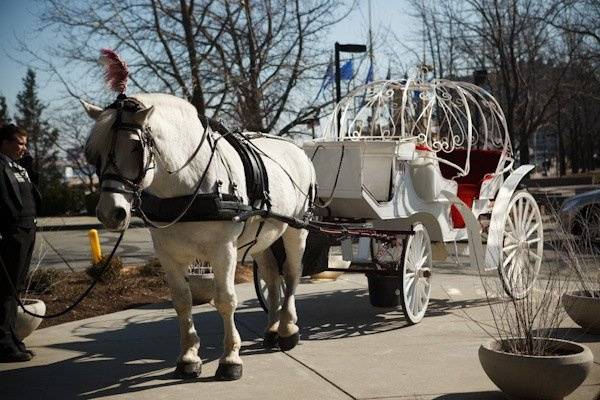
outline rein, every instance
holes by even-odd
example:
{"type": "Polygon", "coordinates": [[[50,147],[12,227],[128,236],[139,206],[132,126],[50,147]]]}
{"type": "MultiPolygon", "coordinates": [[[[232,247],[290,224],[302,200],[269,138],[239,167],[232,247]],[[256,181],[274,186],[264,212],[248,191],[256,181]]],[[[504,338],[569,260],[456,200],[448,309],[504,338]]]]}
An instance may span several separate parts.
{"type": "Polygon", "coordinates": [[[50,319],[59,317],[71,311],[85,299],[98,282],[112,261],[115,253],[120,244],[125,232],[124,230],[120,234],[109,256],[106,260],[104,265],[97,276],[93,280],[89,287],[69,306],[63,310],[54,314],[44,315],[37,314],[27,310],[21,299],[20,299],[16,285],[12,280],[2,257],[0,257],[0,265],[8,282],[13,295],[18,305],[23,311],[25,314],[42,319],[50,319]]]}

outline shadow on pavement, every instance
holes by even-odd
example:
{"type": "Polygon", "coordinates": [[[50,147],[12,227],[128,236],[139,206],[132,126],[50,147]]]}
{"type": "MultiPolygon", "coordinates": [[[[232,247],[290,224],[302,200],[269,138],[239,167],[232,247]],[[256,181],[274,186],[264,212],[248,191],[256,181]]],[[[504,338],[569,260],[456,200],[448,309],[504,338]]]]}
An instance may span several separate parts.
{"type": "MultiPolygon", "coordinates": [[[[375,334],[404,328],[410,326],[406,321],[401,308],[377,308],[370,305],[367,289],[348,289],[305,295],[299,295],[296,300],[296,304],[301,340],[327,340],[375,334]]],[[[426,314],[425,319],[444,315],[462,308],[488,305],[485,299],[478,299],[459,301],[431,298],[426,314]]],[[[243,313],[245,319],[247,317],[254,327],[259,326],[260,330],[254,332],[262,336],[263,329],[267,321],[266,313],[259,312],[243,313]]],[[[240,309],[258,307],[258,301],[253,299],[243,303],[240,309]]]]}
{"type": "MultiPolygon", "coordinates": [[[[79,341],[58,344],[47,347],[75,352],[75,356],[66,360],[42,366],[27,367],[25,363],[21,369],[0,372],[0,396],[5,399],[16,398],[55,398],[60,399],[75,398],[88,399],[149,390],[153,388],[194,383],[213,380],[212,376],[189,380],[174,380],[173,373],[177,357],[179,353],[178,325],[174,317],[166,318],[148,314],[134,316],[126,320],[120,319],[93,322],[78,327],[71,332],[79,341]]],[[[212,329],[204,329],[204,335],[202,327],[221,327],[220,317],[215,313],[202,313],[194,315],[194,320],[200,336],[202,345],[202,357],[204,363],[218,359],[221,353],[221,334],[212,329]]]]}
{"type": "Polygon", "coordinates": [[[448,394],[437,397],[432,400],[499,400],[503,400],[507,398],[499,391],[486,391],[484,392],[456,393],[448,394]]]}
{"type": "MultiPolygon", "coordinates": [[[[577,342],[586,343],[596,343],[600,342],[600,335],[595,335],[587,333],[583,328],[577,327],[567,328],[569,327],[562,327],[560,328],[554,329],[551,336],[555,338],[577,342]]],[[[543,336],[548,336],[541,331],[535,331],[543,336]]]]}
{"type": "MultiPolygon", "coordinates": [[[[19,369],[0,372],[0,391],[2,398],[78,398],[87,399],[145,391],[151,389],[213,380],[213,376],[185,381],[173,379],[173,372],[179,351],[179,328],[175,317],[150,310],[169,308],[166,304],[148,306],[126,319],[116,316],[112,319],[98,320],[74,327],[70,333],[74,341],[46,346],[50,355],[53,348],[73,353],[72,358],[42,366],[29,367],[25,364],[19,369]]],[[[375,308],[370,305],[366,289],[351,289],[303,295],[299,295],[296,302],[301,330],[301,341],[338,339],[356,336],[370,335],[404,328],[408,326],[400,309],[385,309],[375,308]]],[[[242,357],[271,351],[262,349],[262,333],[266,323],[266,315],[258,306],[258,301],[254,299],[241,303],[235,318],[244,342],[241,352],[242,357]]],[[[220,358],[222,346],[222,322],[218,312],[194,313],[194,323],[201,340],[201,354],[204,364],[220,358]]],[[[453,310],[471,306],[475,307],[485,304],[485,300],[455,301],[433,298],[430,303],[425,319],[448,314],[453,310]]],[[[478,397],[440,397],[446,399],[474,399],[478,397]]]]}

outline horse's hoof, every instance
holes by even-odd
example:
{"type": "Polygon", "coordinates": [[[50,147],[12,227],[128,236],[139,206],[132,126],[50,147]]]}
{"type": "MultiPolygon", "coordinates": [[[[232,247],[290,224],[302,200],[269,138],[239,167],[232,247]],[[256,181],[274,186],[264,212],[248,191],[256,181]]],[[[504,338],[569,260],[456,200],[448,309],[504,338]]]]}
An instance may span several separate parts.
{"type": "Polygon", "coordinates": [[[266,349],[270,349],[274,348],[278,346],[278,339],[279,337],[277,332],[266,332],[263,341],[263,347],[266,349]]]}
{"type": "Polygon", "coordinates": [[[201,371],[201,363],[188,363],[178,362],[175,370],[174,374],[177,379],[192,379],[196,378],[200,375],[201,371]]]}
{"type": "Polygon", "coordinates": [[[287,351],[292,349],[298,344],[299,340],[299,332],[298,332],[288,337],[285,337],[279,336],[278,339],[279,348],[283,351],[287,351]]]}
{"type": "Polygon", "coordinates": [[[240,379],[242,376],[242,364],[219,364],[218,368],[214,377],[218,380],[225,381],[231,381],[240,379]]]}

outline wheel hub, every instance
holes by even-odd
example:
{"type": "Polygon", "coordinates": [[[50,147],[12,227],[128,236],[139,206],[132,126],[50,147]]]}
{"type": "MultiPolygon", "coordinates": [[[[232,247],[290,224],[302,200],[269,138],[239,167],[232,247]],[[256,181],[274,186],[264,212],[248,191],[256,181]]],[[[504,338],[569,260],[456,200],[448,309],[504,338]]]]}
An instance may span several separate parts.
{"type": "Polygon", "coordinates": [[[422,277],[427,278],[431,277],[432,274],[430,270],[426,269],[428,270],[421,269],[420,271],[419,269],[419,276],[422,277]]]}

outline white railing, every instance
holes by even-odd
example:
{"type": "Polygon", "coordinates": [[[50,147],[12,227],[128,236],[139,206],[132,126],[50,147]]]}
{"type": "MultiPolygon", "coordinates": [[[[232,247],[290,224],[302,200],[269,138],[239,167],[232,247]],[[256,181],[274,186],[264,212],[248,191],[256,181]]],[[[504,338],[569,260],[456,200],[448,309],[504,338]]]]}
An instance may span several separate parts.
{"type": "Polygon", "coordinates": [[[418,79],[408,79],[400,81],[387,80],[374,82],[358,87],[345,96],[335,108],[326,126],[322,140],[327,141],[361,140],[366,141],[406,141],[427,147],[430,151],[425,152],[423,156],[435,158],[457,169],[458,176],[463,176],[469,173],[471,148],[501,150],[502,154],[497,173],[513,168],[512,149],[504,115],[496,99],[487,91],[471,83],[439,79],[428,82],[418,79]],[[467,151],[465,165],[457,165],[437,156],[438,151],[449,153],[459,148],[467,151]],[[340,122],[338,131],[338,118],[340,122]]]}

